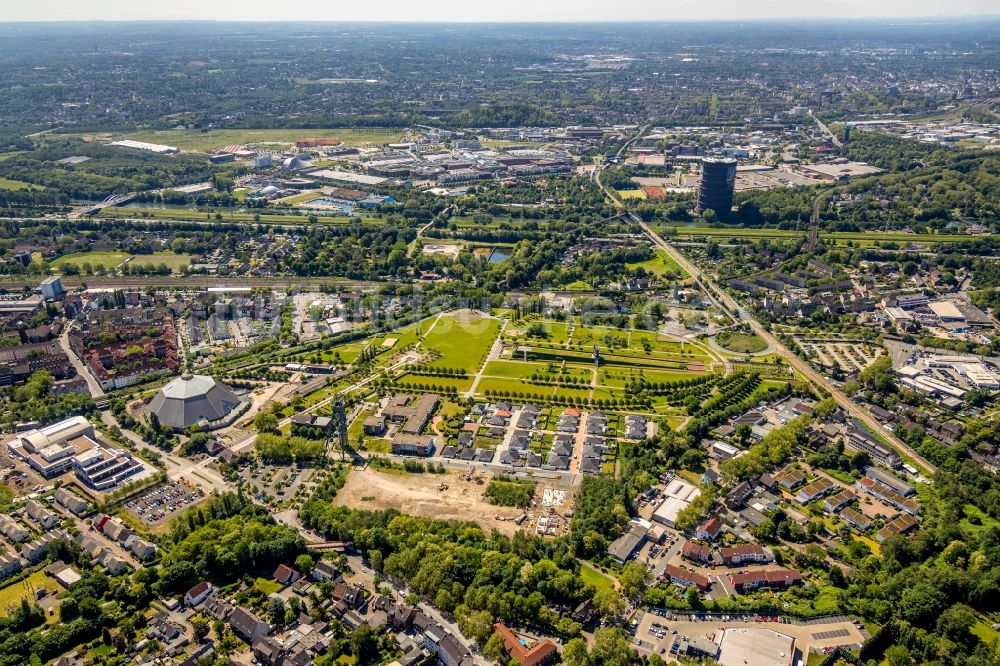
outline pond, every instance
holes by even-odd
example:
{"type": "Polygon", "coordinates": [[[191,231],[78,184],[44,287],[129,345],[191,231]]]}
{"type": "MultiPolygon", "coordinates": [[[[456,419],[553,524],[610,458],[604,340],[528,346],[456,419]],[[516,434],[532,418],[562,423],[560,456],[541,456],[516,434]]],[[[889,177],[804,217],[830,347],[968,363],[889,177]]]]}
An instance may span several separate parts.
{"type": "Polygon", "coordinates": [[[488,258],[488,263],[501,263],[510,258],[510,254],[507,248],[494,248],[488,258]]]}
{"type": "Polygon", "coordinates": [[[328,214],[333,213],[347,215],[353,214],[353,206],[347,202],[329,198],[321,197],[308,201],[301,205],[304,207],[308,207],[310,212],[316,214],[328,214]],[[321,207],[319,210],[312,207],[321,207]]]}

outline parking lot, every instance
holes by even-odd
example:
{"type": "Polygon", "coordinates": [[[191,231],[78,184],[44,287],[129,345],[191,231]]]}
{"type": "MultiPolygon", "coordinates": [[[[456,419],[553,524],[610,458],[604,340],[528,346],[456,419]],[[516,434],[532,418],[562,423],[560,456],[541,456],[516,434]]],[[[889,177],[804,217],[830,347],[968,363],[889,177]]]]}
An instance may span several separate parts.
{"type": "Polygon", "coordinates": [[[835,646],[856,646],[870,637],[859,622],[846,616],[835,616],[799,621],[784,617],[753,614],[678,614],[660,609],[654,609],[636,616],[632,629],[634,633],[633,645],[642,652],[663,654],[668,653],[677,636],[712,636],[722,627],[739,627],[757,629],[770,629],[793,637],[796,641],[796,647],[804,653],[812,651],[828,652],[835,646]]]}
{"type": "Polygon", "coordinates": [[[312,480],[316,472],[315,468],[299,468],[292,466],[277,466],[262,465],[245,467],[240,472],[241,479],[251,487],[253,492],[260,500],[279,503],[291,500],[298,494],[300,490],[307,491],[315,485],[312,480]]]}
{"type": "Polygon", "coordinates": [[[131,513],[149,525],[155,525],[163,522],[175,514],[200,500],[204,493],[199,489],[192,489],[177,481],[173,481],[151,490],[131,500],[125,504],[125,508],[131,513]]]}

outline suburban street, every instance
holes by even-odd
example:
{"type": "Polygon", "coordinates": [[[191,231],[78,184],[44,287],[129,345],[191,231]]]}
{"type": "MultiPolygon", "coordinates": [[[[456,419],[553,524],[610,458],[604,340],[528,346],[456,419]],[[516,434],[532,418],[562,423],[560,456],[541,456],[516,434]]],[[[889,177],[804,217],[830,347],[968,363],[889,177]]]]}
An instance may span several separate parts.
{"type": "Polygon", "coordinates": [[[58,339],[59,345],[66,354],[77,373],[81,377],[86,381],[91,397],[95,402],[105,399],[106,395],[99,383],[90,371],[72,349],[68,339],[70,327],[71,326],[67,325],[58,339]]]}

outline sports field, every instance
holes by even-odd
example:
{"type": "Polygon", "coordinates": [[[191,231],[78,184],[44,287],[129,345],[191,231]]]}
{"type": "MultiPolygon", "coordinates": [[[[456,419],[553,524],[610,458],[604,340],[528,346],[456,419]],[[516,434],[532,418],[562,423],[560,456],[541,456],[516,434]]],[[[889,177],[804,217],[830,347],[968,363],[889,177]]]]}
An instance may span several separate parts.
{"type": "Polygon", "coordinates": [[[167,252],[157,253],[146,255],[133,255],[128,253],[116,251],[95,251],[91,252],[78,252],[61,256],[51,262],[52,268],[57,269],[68,264],[72,264],[82,269],[88,262],[96,271],[100,266],[107,270],[113,269],[126,262],[131,266],[157,266],[164,263],[175,272],[187,267],[193,259],[192,255],[167,252]]]}
{"type": "Polygon", "coordinates": [[[81,268],[85,263],[90,263],[95,270],[100,266],[107,270],[111,270],[119,265],[131,256],[127,253],[115,251],[95,251],[91,252],[80,252],[67,254],[52,260],[51,265],[55,270],[66,264],[73,264],[81,268]]]}

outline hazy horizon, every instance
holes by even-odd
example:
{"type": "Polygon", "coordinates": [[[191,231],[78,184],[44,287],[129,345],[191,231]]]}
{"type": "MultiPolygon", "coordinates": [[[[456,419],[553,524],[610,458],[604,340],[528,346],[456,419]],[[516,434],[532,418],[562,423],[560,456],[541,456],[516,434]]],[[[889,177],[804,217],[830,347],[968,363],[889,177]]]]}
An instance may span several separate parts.
{"type": "Polygon", "coordinates": [[[469,3],[456,0],[432,0],[422,3],[385,0],[373,10],[370,6],[338,6],[317,0],[306,0],[283,6],[264,0],[174,0],[169,6],[149,0],[98,0],[90,2],[71,0],[50,0],[42,3],[21,3],[6,9],[1,23],[42,22],[165,21],[190,21],[297,22],[302,21],[400,23],[501,23],[692,22],[784,20],[873,19],[936,19],[991,18],[1000,15],[1000,0],[886,0],[875,4],[867,0],[846,0],[806,3],[795,0],[717,0],[709,5],[691,0],[677,0],[667,3],[655,0],[637,0],[629,5],[627,14],[605,2],[593,0],[510,0],[502,5],[469,3]]]}

